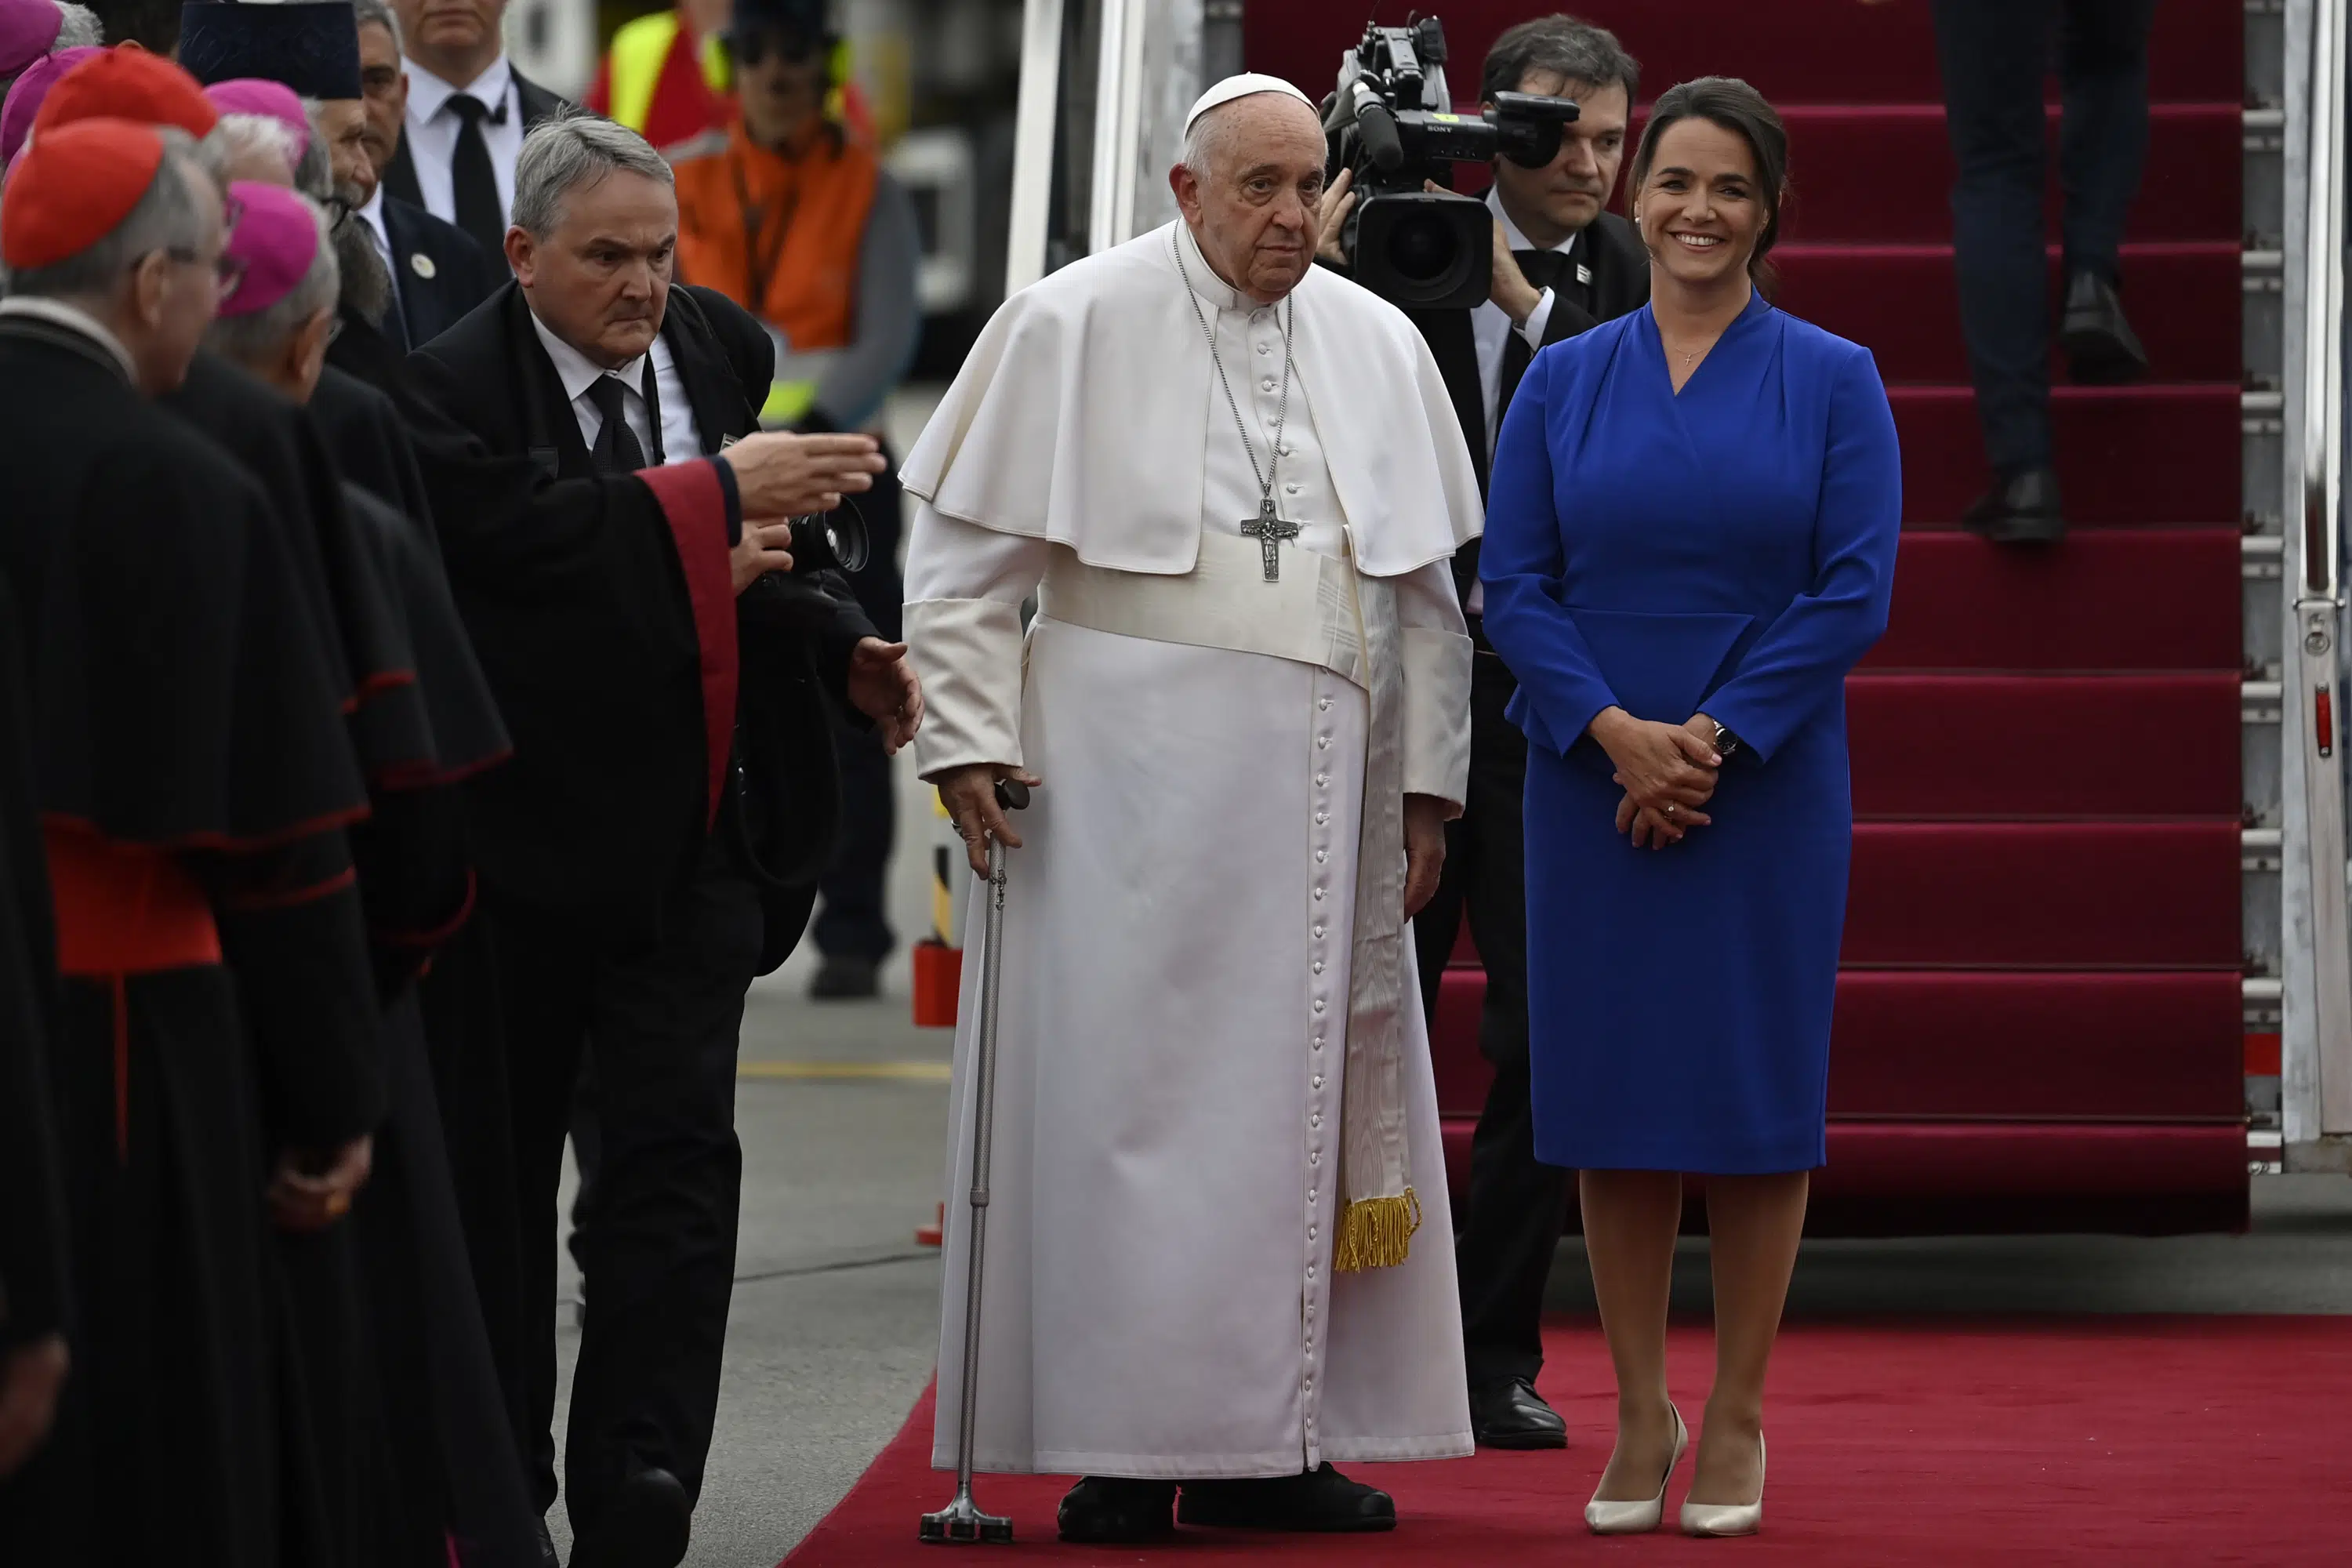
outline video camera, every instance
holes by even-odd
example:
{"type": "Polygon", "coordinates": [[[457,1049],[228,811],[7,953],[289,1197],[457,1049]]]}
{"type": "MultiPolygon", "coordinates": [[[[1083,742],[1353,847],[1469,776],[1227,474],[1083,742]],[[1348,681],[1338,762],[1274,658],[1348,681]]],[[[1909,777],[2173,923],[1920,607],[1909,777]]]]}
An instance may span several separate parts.
{"type": "Polygon", "coordinates": [[[1368,25],[1360,42],[1343,62],[1335,91],[1323,105],[1331,176],[1350,168],[1358,198],[1342,238],[1357,282],[1401,306],[1417,309],[1472,308],[1488,298],[1492,269],[1493,219],[1483,201],[1449,192],[1427,192],[1424,182],[1450,184],[1450,163],[1505,157],[1526,168],[1541,168],[1558,155],[1563,127],[1579,117],[1579,105],[1564,98],[1503,92],[1477,117],[1454,113],[1444,73],[1447,49],[1441,19],[1423,16],[1399,28],[1368,25]]]}

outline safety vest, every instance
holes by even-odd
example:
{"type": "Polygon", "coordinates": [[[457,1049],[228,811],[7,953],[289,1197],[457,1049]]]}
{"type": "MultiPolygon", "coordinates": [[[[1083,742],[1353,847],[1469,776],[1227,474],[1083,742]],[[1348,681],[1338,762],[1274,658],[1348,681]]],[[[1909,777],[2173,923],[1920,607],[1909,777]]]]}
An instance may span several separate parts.
{"type": "MultiPolygon", "coordinates": [[[[636,18],[622,26],[584,99],[589,108],[635,130],[657,147],[670,147],[726,125],[735,118],[730,56],[721,38],[714,35],[689,49],[680,12],[673,8],[636,18]]],[[[866,112],[860,93],[838,86],[828,94],[825,113],[864,133],[866,112]]],[[[832,63],[835,80],[846,83],[849,61],[846,40],[838,45],[832,63]]]]}

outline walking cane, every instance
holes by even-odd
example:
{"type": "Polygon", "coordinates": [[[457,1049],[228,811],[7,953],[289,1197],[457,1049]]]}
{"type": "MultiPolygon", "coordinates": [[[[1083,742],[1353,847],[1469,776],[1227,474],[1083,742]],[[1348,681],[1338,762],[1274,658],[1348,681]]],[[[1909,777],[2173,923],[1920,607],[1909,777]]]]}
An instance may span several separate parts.
{"type": "MultiPolygon", "coordinates": [[[[992,835],[987,845],[990,893],[985,909],[982,977],[973,1058],[973,1145],[970,1192],[971,1228],[966,1267],[964,1333],[957,1451],[957,1493],[946,1509],[922,1516],[919,1538],[925,1543],[965,1544],[1013,1542],[1012,1520],[982,1512],[972,1499],[973,1454],[986,1215],[989,1204],[1002,932],[1006,879],[1004,847],[992,835]]],[[[1030,800],[1026,785],[1009,778],[995,784],[996,802],[1006,811],[1024,809],[1030,800]]]]}

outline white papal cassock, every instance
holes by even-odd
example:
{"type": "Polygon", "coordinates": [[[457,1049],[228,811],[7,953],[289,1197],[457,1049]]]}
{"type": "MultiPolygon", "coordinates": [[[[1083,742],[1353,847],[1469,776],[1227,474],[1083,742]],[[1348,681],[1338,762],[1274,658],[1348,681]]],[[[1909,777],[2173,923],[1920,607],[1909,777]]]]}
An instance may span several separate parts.
{"type": "MultiPolygon", "coordinates": [[[[1331,1268],[1369,719],[1367,689],[1319,662],[1099,629],[1102,615],[1055,615],[1119,573],[1202,578],[1220,562],[1235,605],[1261,588],[1256,545],[1239,537],[1260,498],[1177,267],[1178,245],[1263,464],[1283,387],[1284,318],[1295,309],[1296,369],[1276,499],[1302,531],[1282,552],[1286,581],[1351,581],[1323,563],[1346,563],[1392,587],[1402,669],[1402,791],[1461,801],[1466,771],[1470,648],[1444,558],[1479,527],[1475,479],[1433,363],[1401,313],[1319,268],[1281,307],[1260,308],[1218,281],[1181,222],[1060,271],[1006,304],[906,465],[917,508],[908,562],[907,635],[929,696],[918,756],[925,775],[971,762],[1021,763],[1044,776],[1010,858],[975,1462],[982,1468],[1162,1478],[1279,1476],[1330,1460],[1406,1460],[1472,1451],[1436,1100],[1406,927],[1400,1081],[1409,1179],[1429,1220],[1403,1263],[1335,1276],[1331,1268]],[[1024,640],[1018,606],[1043,584],[1041,611],[1024,640]]],[[[952,1466],[961,1369],[968,1208],[950,1201],[934,1463],[952,1466]]],[[[968,963],[956,1052],[950,1194],[961,1200],[971,1155],[970,1058],[980,963],[968,963]]]]}

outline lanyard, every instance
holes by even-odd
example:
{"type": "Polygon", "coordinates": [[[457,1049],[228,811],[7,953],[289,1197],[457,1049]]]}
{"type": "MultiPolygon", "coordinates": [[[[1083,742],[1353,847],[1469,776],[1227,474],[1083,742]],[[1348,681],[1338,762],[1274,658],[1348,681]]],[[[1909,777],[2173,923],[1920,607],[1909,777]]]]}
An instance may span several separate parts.
{"type": "Polygon", "coordinates": [[[728,163],[744,226],[746,269],[744,304],[757,313],[764,306],[766,287],[780,259],[801,198],[800,182],[795,178],[778,212],[779,221],[773,227],[773,244],[763,247],[761,242],[770,231],[767,207],[752,203],[738,149],[729,148],[728,163]]]}

